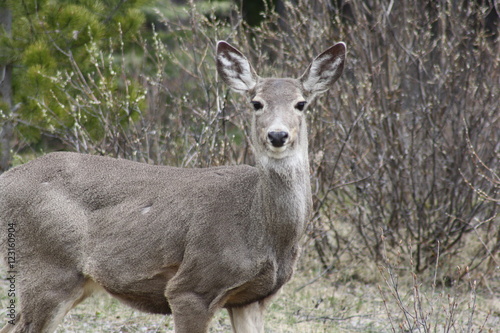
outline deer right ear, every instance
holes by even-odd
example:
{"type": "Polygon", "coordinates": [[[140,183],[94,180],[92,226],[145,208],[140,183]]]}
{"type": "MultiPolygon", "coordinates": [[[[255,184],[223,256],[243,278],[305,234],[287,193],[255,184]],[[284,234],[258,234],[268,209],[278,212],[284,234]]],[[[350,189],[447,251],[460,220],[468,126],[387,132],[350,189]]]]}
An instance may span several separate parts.
{"type": "Polygon", "coordinates": [[[226,84],[232,89],[238,92],[243,93],[252,90],[257,83],[258,77],[246,57],[239,51],[225,41],[219,41],[217,44],[217,55],[216,60],[218,73],[226,84]]]}
{"type": "Polygon", "coordinates": [[[326,92],[341,75],[343,71],[346,50],[346,46],[342,41],[329,48],[314,59],[300,79],[302,83],[304,90],[310,94],[314,95],[326,92]]]}

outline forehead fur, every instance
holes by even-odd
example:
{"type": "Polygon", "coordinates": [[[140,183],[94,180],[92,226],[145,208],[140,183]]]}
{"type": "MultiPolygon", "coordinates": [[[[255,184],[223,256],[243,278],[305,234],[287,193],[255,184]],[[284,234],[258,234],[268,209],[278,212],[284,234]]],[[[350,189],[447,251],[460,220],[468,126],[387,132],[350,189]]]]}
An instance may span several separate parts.
{"type": "Polygon", "coordinates": [[[264,78],[259,80],[259,85],[255,93],[255,97],[258,97],[270,102],[284,99],[292,101],[302,96],[302,91],[300,83],[298,80],[287,78],[264,78]]]}

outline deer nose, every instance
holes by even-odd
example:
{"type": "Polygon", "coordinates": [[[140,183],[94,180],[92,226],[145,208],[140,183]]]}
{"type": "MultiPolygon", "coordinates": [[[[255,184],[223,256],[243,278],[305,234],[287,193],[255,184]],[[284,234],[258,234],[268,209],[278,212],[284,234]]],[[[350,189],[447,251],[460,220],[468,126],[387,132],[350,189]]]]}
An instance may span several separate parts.
{"type": "Polygon", "coordinates": [[[270,142],[273,146],[274,147],[278,148],[284,146],[289,136],[287,132],[283,131],[272,131],[268,133],[268,138],[270,142]]]}

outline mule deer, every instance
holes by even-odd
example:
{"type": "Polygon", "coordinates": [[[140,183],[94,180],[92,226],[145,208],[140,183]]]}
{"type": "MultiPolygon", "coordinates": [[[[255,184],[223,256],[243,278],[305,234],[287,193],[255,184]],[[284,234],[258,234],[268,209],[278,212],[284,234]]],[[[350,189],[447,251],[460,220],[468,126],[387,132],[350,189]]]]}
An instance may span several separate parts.
{"type": "Polygon", "coordinates": [[[305,110],[315,96],[326,91],[342,75],[346,45],[338,43],[319,55],[299,79],[260,78],[240,51],[222,41],[217,44],[217,69],[224,82],[235,91],[246,94],[254,110],[252,114],[251,139],[257,166],[230,166],[196,169],[155,166],[112,158],[64,152],[52,153],[11,170],[0,177],[0,193],[1,249],[15,275],[19,302],[15,319],[6,324],[0,332],[52,332],[68,311],[98,289],[102,289],[126,304],[143,311],[162,314],[173,314],[175,331],[187,333],[207,332],[211,318],[218,309],[228,308],[234,332],[263,332],[263,313],[265,302],[290,279],[299,250],[298,242],[303,233],[311,208],[307,134],[305,110]]]}

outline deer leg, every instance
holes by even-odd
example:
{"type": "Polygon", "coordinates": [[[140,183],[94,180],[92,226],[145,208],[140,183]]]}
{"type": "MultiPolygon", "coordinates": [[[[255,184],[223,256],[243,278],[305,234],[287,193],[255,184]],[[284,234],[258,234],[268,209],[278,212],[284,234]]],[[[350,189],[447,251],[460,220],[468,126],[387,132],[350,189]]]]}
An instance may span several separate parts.
{"type": "Polygon", "coordinates": [[[228,310],[231,320],[232,327],[235,333],[264,333],[264,310],[265,306],[260,302],[255,302],[245,306],[229,308],[228,310]]]}
{"type": "MultiPolygon", "coordinates": [[[[75,306],[88,296],[90,292],[85,286],[85,280],[83,276],[76,274],[62,274],[60,270],[54,270],[52,276],[44,276],[44,274],[25,274],[33,278],[24,279],[22,286],[21,284],[19,302],[20,308],[15,320],[15,324],[8,323],[1,329],[0,333],[50,333],[55,331],[57,327],[69,310],[75,306]],[[60,273],[56,278],[54,271],[60,273]]],[[[51,270],[47,268],[46,272],[51,270]]]]}
{"type": "Polygon", "coordinates": [[[192,292],[167,292],[168,301],[171,306],[173,315],[175,331],[177,333],[207,333],[209,325],[215,311],[210,309],[209,306],[204,298],[197,294],[192,292]]]}
{"type": "Polygon", "coordinates": [[[15,332],[15,330],[19,331],[18,325],[22,314],[18,313],[16,318],[17,319],[13,320],[17,322],[14,324],[12,324],[12,320],[5,324],[5,325],[0,331],[0,333],[8,333],[15,332]]]}

